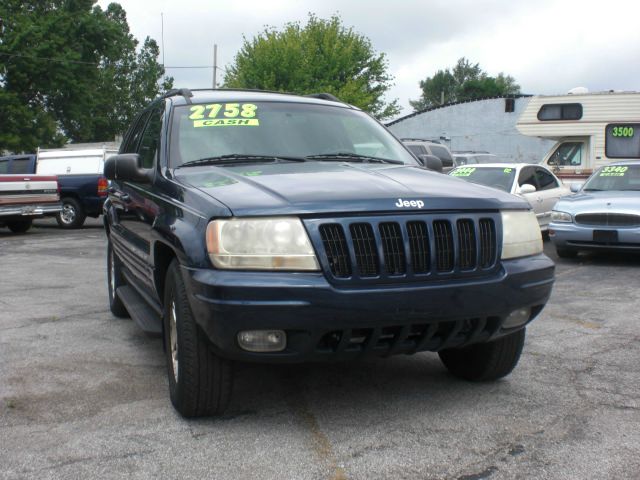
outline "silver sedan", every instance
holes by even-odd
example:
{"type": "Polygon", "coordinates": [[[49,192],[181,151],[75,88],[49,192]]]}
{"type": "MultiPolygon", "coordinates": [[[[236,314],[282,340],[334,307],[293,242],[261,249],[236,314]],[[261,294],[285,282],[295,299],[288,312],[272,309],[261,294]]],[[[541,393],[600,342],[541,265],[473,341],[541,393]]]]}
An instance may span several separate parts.
{"type": "Polygon", "coordinates": [[[560,257],[573,257],[581,250],[613,250],[640,251],[640,161],[612,163],[597,170],[587,181],[577,194],[559,201],[554,208],[549,229],[549,235],[560,257]]]}

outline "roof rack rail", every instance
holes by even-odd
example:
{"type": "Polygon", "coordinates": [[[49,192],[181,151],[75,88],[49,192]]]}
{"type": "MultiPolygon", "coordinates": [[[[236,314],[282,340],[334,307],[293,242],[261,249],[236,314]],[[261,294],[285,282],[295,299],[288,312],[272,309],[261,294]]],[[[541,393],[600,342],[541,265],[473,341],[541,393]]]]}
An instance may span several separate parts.
{"type": "Polygon", "coordinates": [[[338,102],[341,102],[337,97],[329,93],[313,93],[315,94],[310,94],[304,95],[307,97],[338,102]]]}
{"type": "Polygon", "coordinates": [[[433,139],[415,138],[402,138],[399,140],[404,141],[418,141],[429,142],[434,143],[441,144],[441,141],[438,139],[433,139]]]}
{"type": "Polygon", "coordinates": [[[179,95],[184,97],[187,102],[187,103],[191,104],[191,100],[190,99],[193,95],[193,94],[190,89],[186,88],[181,88],[179,89],[171,89],[165,93],[162,97],[163,98],[167,98],[179,95]]]}

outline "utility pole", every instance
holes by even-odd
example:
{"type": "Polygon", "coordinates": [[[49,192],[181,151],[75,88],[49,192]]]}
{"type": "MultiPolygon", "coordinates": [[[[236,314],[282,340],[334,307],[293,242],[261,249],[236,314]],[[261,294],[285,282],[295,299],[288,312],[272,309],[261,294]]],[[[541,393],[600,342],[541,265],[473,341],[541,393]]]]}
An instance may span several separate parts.
{"type": "Polygon", "coordinates": [[[165,61],[165,56],[164,37],[164,29],[163,12],[161,12],[161,36],[162,56],[162,65],[164,69],[165,61]]]}
{"type": "Polygon", "coordinates": [[[217,89],[217,80],[216,76],[217,70],[217,44],[214,44],[213,59],[213,89],[217,89]]]}

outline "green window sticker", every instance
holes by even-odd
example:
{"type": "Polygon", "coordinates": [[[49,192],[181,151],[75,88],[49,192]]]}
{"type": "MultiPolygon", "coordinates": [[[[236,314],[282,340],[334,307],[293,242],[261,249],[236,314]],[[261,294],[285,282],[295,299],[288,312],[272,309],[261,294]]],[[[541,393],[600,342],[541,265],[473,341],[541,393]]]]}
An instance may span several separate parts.
{"type": "Polygon", "coordinates": [[[452,176],[461,177],[467,177],[471,175],[476,169],[475,167],[463,167],[456,170],[451,174],[452,176]]]}
{"type": "Polygon", "coordinates": [[[194,105],[190,107],[190,112],[189,119],[193,121],[194,128],[205,127],[230,126],[259,126],[259,121],[257,117],[257,105],[249,103],[242,104],[238,103],[229,103],[225,104],[194,105]]]}
{"type": "Polygon", "coordinates": [[[606,166],[600,171],[599,176],[602,177],[623,177],[628,170],[628,166],[606,166]]]}
{"type": "Polygon", "coordinates": [[[506,168],[502,171],[506,174],[511,174],[513,170],[512,168],[506,168]]]}

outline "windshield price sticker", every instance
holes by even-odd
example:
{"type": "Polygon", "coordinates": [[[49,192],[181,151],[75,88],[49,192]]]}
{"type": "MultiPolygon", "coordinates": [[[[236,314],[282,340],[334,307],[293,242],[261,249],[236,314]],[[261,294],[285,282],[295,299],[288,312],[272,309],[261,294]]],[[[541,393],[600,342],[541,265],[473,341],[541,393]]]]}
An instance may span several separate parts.
{"type": "Polygon", "coordinates": [[[476,169],[475,167],[463,167],[458,169],[451,174],[452,176],[463,177],[467,177],[471,175],[476,169]]]}
{"type": "Polygon", "coordinates": [[[193,121],[194,128],[202,127],[223,126],[259,126],[259,120],[256,116],[257,112],[257,105],[249,103],[229,103],[225,104],[193,105],[190,109],[189,119],[193,121]]]}
{"type": "Polygon", "coordinates": [[[506,174],[508,174],[512,173],[513,169],[511,168],[506,168],[502,171],[506,174]]]}
{"type": "Polygon", "coordinates": [[[621,176],[620,177],[624,176],[629,167],[626,166],[608,166],[603,168],[599,174],[600,178],[601,177],[621,176]]]}
{"type": "Polygon", "coordinates": [[[614,126],[611,131],[611,135],[614,137],[632,138],[634,135],[634,128],[629,126],[614,126]]]}

